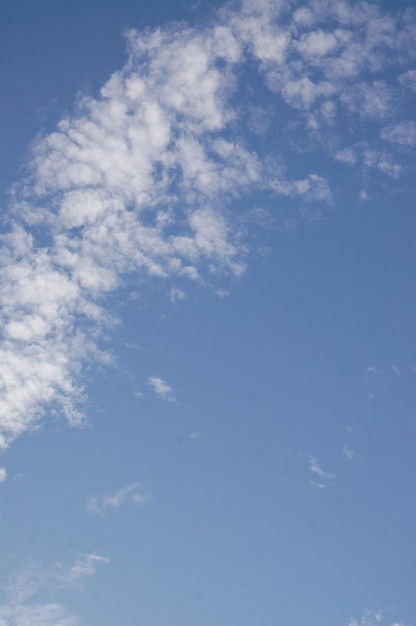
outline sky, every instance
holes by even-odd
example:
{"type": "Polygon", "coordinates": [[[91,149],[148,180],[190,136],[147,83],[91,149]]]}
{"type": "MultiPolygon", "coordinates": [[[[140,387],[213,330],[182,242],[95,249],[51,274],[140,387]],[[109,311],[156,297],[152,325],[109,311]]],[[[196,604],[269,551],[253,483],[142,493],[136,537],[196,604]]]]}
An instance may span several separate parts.
{"type": "Polygon", "coordinates": [[[217,2],[106,0],[0,0],[1,85],[0,240],[0,626],[416,626],[415,456],[416,424],[415,284],[416,10],[410,1],[249,0],[217,2]]]}

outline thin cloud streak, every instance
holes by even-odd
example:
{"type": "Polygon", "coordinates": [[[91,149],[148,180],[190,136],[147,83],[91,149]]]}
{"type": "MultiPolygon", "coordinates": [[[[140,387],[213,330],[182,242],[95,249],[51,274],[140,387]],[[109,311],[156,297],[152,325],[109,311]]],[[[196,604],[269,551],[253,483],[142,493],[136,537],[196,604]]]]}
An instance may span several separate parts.
{"type": "Polygon", "coordinates": [[[308,459],[310,473],[311,473],[319,478],[316,480],[314,479],[310,481],[311,486],[317,489],[324,489],[333,485],[332,481],[336,478],[335,474],[324,471],[318,462],[315,456],[310,455],[308,459]]]}
{"type": "Polygon", "coordinates": [[[108,509],[120,507],[127,502],[131,502],[142,506],[150,502],[151,498],[143,494],[138,491],[139,483],[134,483],[123,488],[109,495],[103,495],[98,497],[94,497],[89,500],[87,504],[87,510],[102,516],[105,514],[108,509]]]}

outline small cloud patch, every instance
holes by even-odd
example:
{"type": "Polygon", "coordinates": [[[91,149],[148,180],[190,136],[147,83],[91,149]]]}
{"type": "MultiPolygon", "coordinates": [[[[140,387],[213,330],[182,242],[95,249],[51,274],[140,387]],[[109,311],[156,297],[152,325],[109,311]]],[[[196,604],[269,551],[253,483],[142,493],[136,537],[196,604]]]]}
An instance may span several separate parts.
{"type": "Polygon", "coordinates": [[[147,382],[155,394],[162,399],[167,400],[172,402],[176,401],[173,395],[173,388],[165,381],[162,378],[154,376],[149,377],[147,382]]]}
{"type": "Polygon", "coordinates": [[[143,494],[138,491],[139,483],[134,483],[123,488],[111,494],[91,498],[87,504],[87,510],[102,516],[105,514],[108,509],[121,507],[125,503],[130,502],[141,505],[147,504],[151,498],[143,494]]]}
{"type": "Polygon", "coordinates": [[[310,480],[310,483],[313,488],[320,489],[324,489],[333,486],[333,481],[336,477],[334,474],[324,471],[318,462],[315,456],[310,455],[308,459],[310,473],[312,474],[314,478],[310,480]]]}

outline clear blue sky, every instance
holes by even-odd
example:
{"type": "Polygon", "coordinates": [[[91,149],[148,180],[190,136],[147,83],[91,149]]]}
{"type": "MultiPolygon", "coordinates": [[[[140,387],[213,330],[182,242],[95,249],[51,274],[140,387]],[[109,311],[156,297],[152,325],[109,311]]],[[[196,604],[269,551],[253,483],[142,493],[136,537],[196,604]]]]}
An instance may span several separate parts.
{"type": "Polygon", "coordinates": [[[411,2],[294,2],[177,3],[94,0],[6,0],[0,3],[1,114],[0,390],[0,626],[416,626],[415,455],[416,425],[415,282],[416,12],[411,2]]]}

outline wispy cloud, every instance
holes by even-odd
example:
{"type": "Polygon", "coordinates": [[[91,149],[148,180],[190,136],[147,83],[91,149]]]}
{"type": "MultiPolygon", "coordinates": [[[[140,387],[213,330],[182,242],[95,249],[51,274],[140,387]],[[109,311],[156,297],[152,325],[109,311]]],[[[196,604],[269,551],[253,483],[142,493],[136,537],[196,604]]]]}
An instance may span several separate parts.
{"type": "Polygon", "coordinates": [[[341,456],[343,460],[348,461],[354,461],[358,459],[359,458],[356,452],[347,446],[345,444],[342,449],[341,456]]]}
{"type": "Polygon", "coordinates": [[[5,468],[0,468],[0,483],[3,482],[5,482],[7,477],[7,472],[5,468]]]}
{"type": "Polygon", "coordinates": [[[359,618],[351,618],[347,626],[378,626],[385,623],[388,626],[405,626],[407,625],[403,622],[394,621],[393,624],[390,620],[386,622],[387,619],[385,615],[385,612],[381,610],[377,611],[373,611],[367,608],[359,618]]]}
{"type": "Polygon", "coordinates": [[[150,502],[151,498],[143,494],[138,491],[139,483],[134,483],[123,488],[109,495],[103,495],[98,497],[94,497],[89,500],[87,504],[87,510],[100,515],[104,515],[107,510],[113,508],[118,508],[128,502],[140,505],[144,505],[150,502]]]}
{"type": "Polygon", "coordinates": [[[396,376],[400,376],[401,372],[400,368],[397,365],[393,364],[392,363],[391,368],[392,370],[396,376]]]}
{"type": "Polygon", "coordinates": [[[103,563],[101,564],[106,564],[110,563],[110,558],[94,554],[80,555],[74,564],[67,571],[64,568],[61,585],[68,587],[81,587],[83,582],[86,577],[90,577],[96,573],[96,564],[103,563]]]}
{"type": "MultiPolygon", "coordinates": [[[[269,145],[257,151],[241,128],[246,128],[247,111],[251,111],[251,127],[256,134],[266,127],[259,119],[255,90],[243,88],[241,80],[245,66],[257,71],[276,103],[285,102],[292,132],[341,163],[395,179],[408,170],[411,156],[405,148],[413,144],[414,122],[404,115],[416,81],[411,66],[416,28],[413,11],[384,12],[379,4],[317,2],[305,7],[266,0],[255,6],[249,2],[223,7],[209,26],[194,28],[178,26],[127,32],[128,56],[125,66],[112,75],[96,98],[84,95],[72,115],[62,118],[54,132],[36,138],[31,149],[27,174],[10,192],[9,231],[1,236],[0,272],[1,340],[0,349],[0,449],[36,424],[47,411],[64,414],[72,426],[83,425],[83,368],[97,358],[109,363],[111,357],[99,348],[102,331],[113,323],[105,298],[120,287],[128,274],[138,273],[150,280],[215,280],[219,274],[239,278],[244,272],[248,248],[241,235],[239,212],[232,212],[235,199],[258,190],[312,204],[318,211],[335,200],[326,172],[311,169],[301,179],[280,167],[270,167],[269,145]],[[388,68],[388,78],[379,78],[382,69],[388,68]],[[234,106],[237,91],[242,105],[234,106]]],[[[271,151],[281,152],[288,121],[284,120],[271,151]]],[[[279,123],[279,105],[268,108],[267,119],[279,123]]],[[[179,300],[179,292],[171,291],[171,299],[179,300]]]]}
{"type": "Polygon", "coordinates": [[[75,617],[71,616],[63,605],[54,603],[49,604],[27,605],[22,605],[0,606],[0,620],[1,626],[79,626],[80,622],[75,617]]]}
{"type": "Polygon", "coordinates": [[[308,459],[309,467],[309,471],[315,478],[310,481],[311,486],[318,489],[324,489],[333,485],[333,480],[337,477],[333,474],[323,470],[323,469],[318,462],[315,456],[310,455],[308,459]]]}
{"type": "Polygon", "coordinates": [[[78,626],[79,622],[75,617],[70,615],[65,606],[57,602],[51,603],[36,604],[31,601],[40,591],[45,590],[56,593],[60,590],[70,588],[81,589],[83,580],[96,573],[95,564],[100,563],[109,563],[109,558],[94,554],[80,555],[72,566],[66,566],[61,563],[55,563],[50,569],[45,569],[35,562],[29,562],[20,570],[6,579],[3,588],[8,599],[7,603],[0,606],[0,626],[78,626]]]}
{"type": "Polygon", "coordinates": [[[162,379],[158,377],[153,376],[148,378],[148,384],[152,389],[156,395],[165,400],[173,402],[175,399],[173,395],[173,388],[162,379]]]}
{"type": "Polygon", "coordinates": [[[381,129],[380,134],[381,138],[389,142],[396,143],[406,146],[413,147],[416,145],[416,121],[410,120],[404,120],[381,129]]]}
{"type": "Polygon", "coordinates": [[[96,573],[96,565],[100,563],[107,564],[111,561],[109,558],[97,554],[92,553],[79,555],[76,559],[73,565],[69,566],[58,561],[48,568],[41,567],[39,563],[33,561],[29,561],[18,571],[7,578],[3,586],[9,598],[12,603],[21,605],[34,596],[42,589],[47,589],[51,590],[73,588],[79,589],[82,585],[84,579],[96,573]]]}

